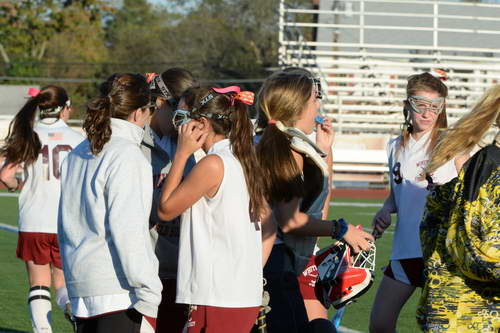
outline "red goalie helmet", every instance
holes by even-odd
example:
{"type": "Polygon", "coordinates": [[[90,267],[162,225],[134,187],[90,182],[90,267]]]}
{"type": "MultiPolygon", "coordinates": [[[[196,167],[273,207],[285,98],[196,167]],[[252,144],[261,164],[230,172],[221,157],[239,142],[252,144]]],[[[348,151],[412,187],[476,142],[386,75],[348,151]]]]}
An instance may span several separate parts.
{"type": "Polygon", "coordinates": [[[322,250],[317,254],[315,260],[318,270],[318,280],[316,286],[319,298],[323,305],[328,308],[332,305],[337,309],[352,302],[357,298],[364,294],[371,286],[374,279],[375,259],[376,249],[374,243],[369,251],[363,251],[353,257],[351,255],[350,247],[341,241],[336,244],[322,250]]]}

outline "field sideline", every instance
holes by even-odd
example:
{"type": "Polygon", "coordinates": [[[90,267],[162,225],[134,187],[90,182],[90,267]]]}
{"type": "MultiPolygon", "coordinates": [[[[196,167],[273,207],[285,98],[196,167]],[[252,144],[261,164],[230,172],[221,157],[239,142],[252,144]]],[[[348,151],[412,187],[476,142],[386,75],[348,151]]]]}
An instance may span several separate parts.
{"type": "MultiPolygon", "coordinates": [[[[31,332],[31,326],[27,311],[26,297],[28,286],[24,263],[15,257],[15,252],[17,241],[17,234],[0,228],[0,300],[0,333],[7,332],[31,332]]],[[[387,264],[390,253],[390,249],[392,238],[392,232],[388,232],[382,239],[377,241],[377,265],[375,283],[368,293],[361,297],[357,303],[349,305],[342,322],[342,326],[362,332],[368,332],[368,324],[370,311],[375,293],[381,278],[381,268],[387,264]]],[[[361,224],[366,228],[370,227],[372,216],[377,210],[382,201],[378,199],[349,199],[339,198],[332,201],[330,209],[330,218],[336,218],[343,217],[352,224],[361,224]]],[[[417,291],[410,300],[407,306],[401,313],[397,328],[399,333],[407,333],[419,331],[416,324],[415,315],[416,306],[418,301],[419,291],[417,291]]],[[[0,224],[17,227],[17,197],[7,196],[4,191],[0,196],[0,224]]],[[[53,333],[71,333],[70,328],[58,307],[53,303],[53,333]]],[[[320,239],[320,246],[325,247],[331,242],[328,238],[320,239]]],[[[330,317],[335,312],[330,309],[330,317]]],[[[389,231],[393,230],[392,225],[389,231]]]]}

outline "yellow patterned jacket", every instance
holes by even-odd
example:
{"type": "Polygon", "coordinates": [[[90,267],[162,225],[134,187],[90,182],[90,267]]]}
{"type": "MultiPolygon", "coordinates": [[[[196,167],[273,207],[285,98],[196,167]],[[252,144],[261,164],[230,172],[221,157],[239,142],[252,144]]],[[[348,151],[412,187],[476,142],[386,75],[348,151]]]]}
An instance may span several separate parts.
{"type": "Polygon", "coordinates": [[[434,189],[429,196],[420,231],[425,267],[425,282],[417,313],[417,320],[421,328],[426,332],[500,332],[500,171],[500,148],[493,144],[484,148],[477,153],[465,164],[458,177],[448,183],[434,189]]]}

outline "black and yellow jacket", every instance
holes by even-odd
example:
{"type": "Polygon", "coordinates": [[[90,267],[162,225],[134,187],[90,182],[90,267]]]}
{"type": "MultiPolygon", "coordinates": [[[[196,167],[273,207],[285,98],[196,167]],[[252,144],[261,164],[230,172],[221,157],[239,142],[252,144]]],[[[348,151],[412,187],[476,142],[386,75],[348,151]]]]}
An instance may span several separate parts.
{"type": "Polygon", "coordinates": [[[448,183],[438,187],[429,195],[426,208],[420,230],[425,268],[425,283],[417,313],[417,320],[421,328],[426,332],[478,332],[487,333],[500,331],[500,157],[500,148],[495,143],[480,150],[465,164],[458,177],[448,183]]]}

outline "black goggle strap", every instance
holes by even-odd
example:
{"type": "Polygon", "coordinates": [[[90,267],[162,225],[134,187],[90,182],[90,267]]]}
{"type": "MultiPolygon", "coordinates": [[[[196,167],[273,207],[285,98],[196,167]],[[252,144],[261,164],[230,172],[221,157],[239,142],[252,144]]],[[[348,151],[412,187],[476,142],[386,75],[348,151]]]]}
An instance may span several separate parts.
{"type": "Polygon", "coordinates": [[[160,90],[162,94],[167,100],[173,98],[173,96],[165,84],[160,75],[158,75],[154,77],[155,78],[151,81],[150,88],[150,89],[154,89],[156,86],[160,90]]]}
{"type": "Polygon", "coordinates": [[[318,78],[311,78],[311,80],[315,88],[316,94],[316,98],[318,99],[322,99],[324,94],[323,93],[321,82],[318,78]]]}

